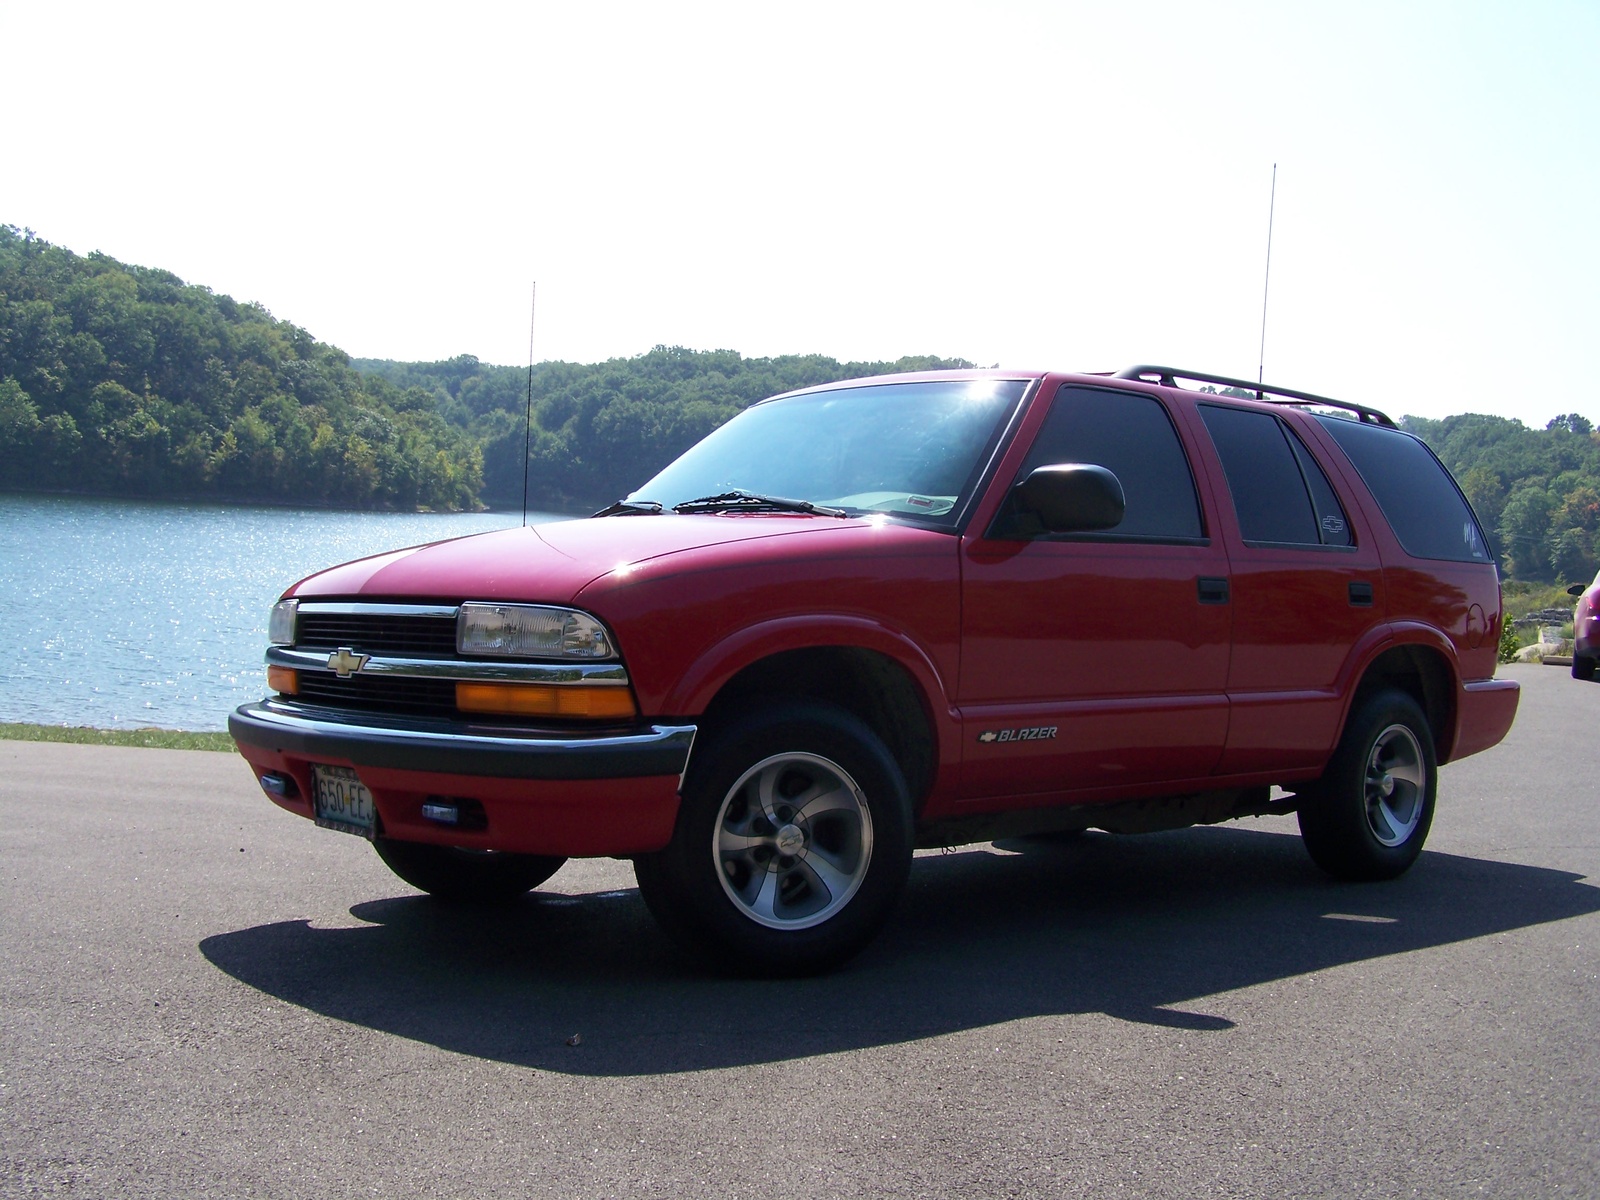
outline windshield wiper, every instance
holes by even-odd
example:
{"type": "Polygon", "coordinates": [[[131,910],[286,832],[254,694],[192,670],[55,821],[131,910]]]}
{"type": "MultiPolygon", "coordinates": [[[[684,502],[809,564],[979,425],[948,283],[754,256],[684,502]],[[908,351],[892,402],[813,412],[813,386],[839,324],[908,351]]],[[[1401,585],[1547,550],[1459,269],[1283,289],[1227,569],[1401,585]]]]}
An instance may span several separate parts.
{"type": "Polygon", "coordinates": [[[662,503],[651,500],[637,501],[624,499],[618,501],[591,515],[595,517],[603,517],[615,515],[659,515],[663,508],[662,503]]]}
{"type": "Polygon", "coordinates": [[[715,513],[728,511],[769,512],[791,512],[843,518],[849,515],[845,510],[816,505],[809,501],[780,498],[739,490],[687,501],[674,505],[672,511],[679,514],[715,513]]]}

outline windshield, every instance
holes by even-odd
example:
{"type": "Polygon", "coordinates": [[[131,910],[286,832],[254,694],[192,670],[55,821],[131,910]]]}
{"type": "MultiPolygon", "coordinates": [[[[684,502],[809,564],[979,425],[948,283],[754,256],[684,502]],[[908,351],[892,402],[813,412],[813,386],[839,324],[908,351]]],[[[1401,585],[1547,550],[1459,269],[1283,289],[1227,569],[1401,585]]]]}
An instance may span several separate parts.
{"type": "Polygon", "coordinates": [[[868,385],[793,396],[752,406],[706,437],[627,498],[632,502],[657,501],[666,508],[739,492],[806,502],[851,514],[885,513],[948,525],[954,522],[1006,420],[1029,381],[983,379],[868,385]]]}

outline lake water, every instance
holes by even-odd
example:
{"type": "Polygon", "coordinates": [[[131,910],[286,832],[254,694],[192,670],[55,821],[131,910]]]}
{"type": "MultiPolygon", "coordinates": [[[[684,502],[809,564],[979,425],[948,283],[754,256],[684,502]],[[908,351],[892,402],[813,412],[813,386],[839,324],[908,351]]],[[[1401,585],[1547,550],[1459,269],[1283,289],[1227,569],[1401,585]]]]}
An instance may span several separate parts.
{"type": "MultiPolygon", "coordinates": [[[[286,586],[320,568],[377,552],[521,524],[521,513],[381,514],[0,495],[0,627],[7,633],[0,668],[0,721],[130,728],[149,726],[188,730],[221,730],[231,709],[265,694],[266,614],[286,586]]],[[[546,514],[530,514],[530,522],[564,519],[546,514]]]]}

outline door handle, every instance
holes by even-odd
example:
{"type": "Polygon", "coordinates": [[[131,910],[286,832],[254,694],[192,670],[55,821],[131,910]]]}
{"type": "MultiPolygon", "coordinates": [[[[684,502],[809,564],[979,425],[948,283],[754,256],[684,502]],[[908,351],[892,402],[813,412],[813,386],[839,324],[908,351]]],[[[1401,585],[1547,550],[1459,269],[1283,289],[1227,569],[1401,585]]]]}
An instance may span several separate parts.
{"type": "Polygon", "coordinates": [[[1225,577],[1199,577],[1197,581],[1198,600],[1200,604],[1221,605],[1230,603],[1229,580],[1225,577]]]}
{"type": "Polygon", "coordinates": [[[1360,581],[1353,581],[1348,584],[1348,597],[1350,606],[1363,607],[1373,606],[1375,598],[1374,587],[1370,582],[1360,581]]]}

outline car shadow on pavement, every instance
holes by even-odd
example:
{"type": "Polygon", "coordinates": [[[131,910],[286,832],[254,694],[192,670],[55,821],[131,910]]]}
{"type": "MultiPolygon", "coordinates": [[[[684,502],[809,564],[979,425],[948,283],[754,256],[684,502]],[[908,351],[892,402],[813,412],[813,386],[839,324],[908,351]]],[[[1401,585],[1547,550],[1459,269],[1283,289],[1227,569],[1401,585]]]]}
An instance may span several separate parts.
{"type": "Polygon", "coordinates": [[[673,954],[632,889],[575,896],[533,894],[507,910],[457,910],[419,896],[365,902],[350,910],[365,926],[322,930],[305,921],[280,922],[208,937],[199,946],[208,961],[245,984],[314,1012],[465,1054],[574,1075],[632,1075],[738,1066],[903,1042],[1040,1015],[1090,1013],[1199,1031],[1230,1029],[1234,1022],[1206,1012],[1206,997],[1338,966],[1451,944],[1600,911],[1600,890],[1571,872],[1428,852],[1400,881],[1358,885],[1331,883],[1309,864],[1296,837],[1241,828],[1204,828],[1131,838],[1094,833],[1066,843],[1010,842],[917,859],[906,896],[890,927],[864,954],[839,971],[821,978],[769,981],[709,976],[673,954]]]}

